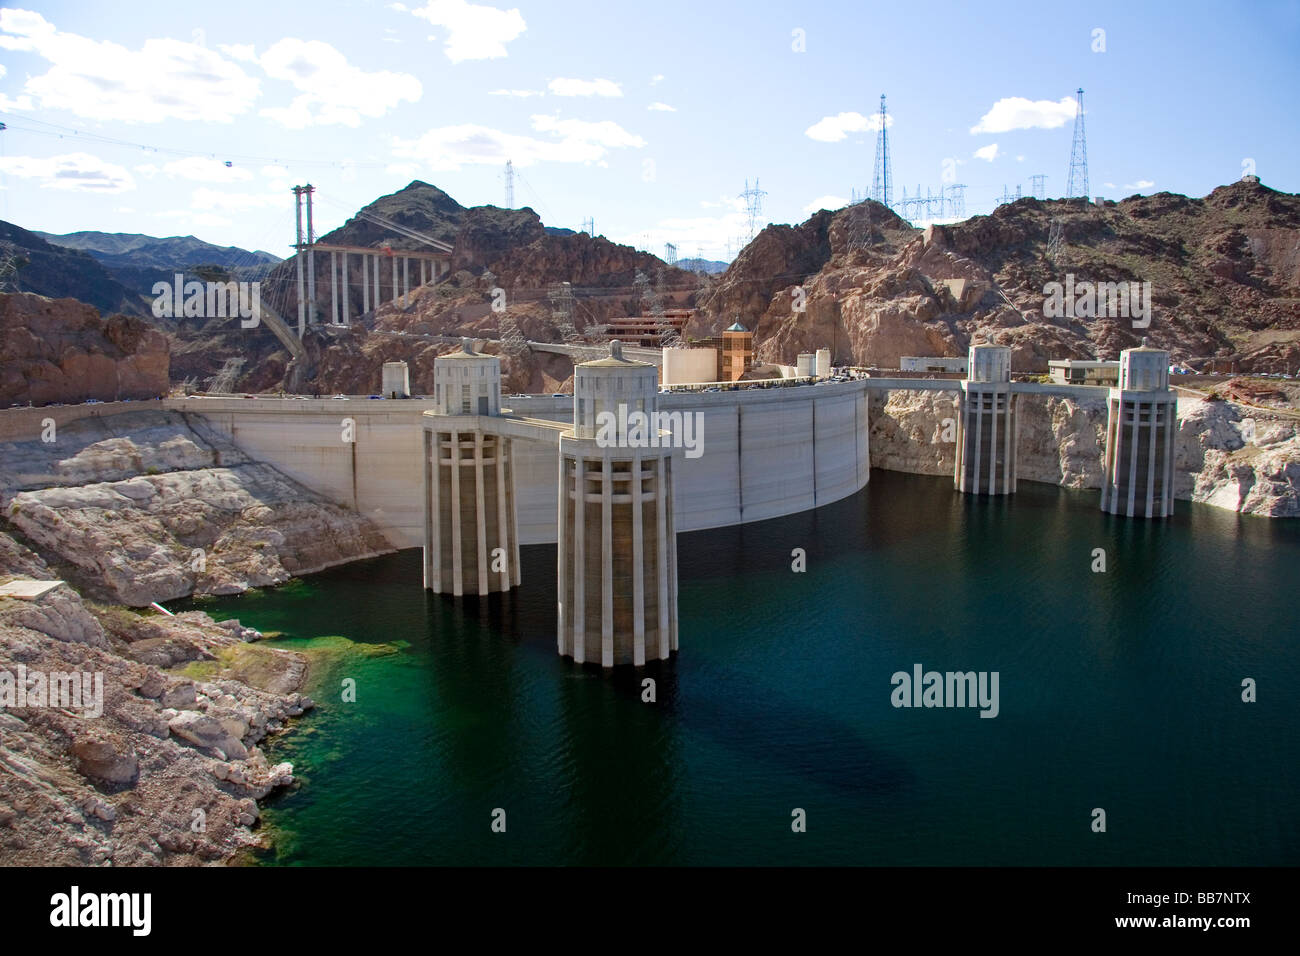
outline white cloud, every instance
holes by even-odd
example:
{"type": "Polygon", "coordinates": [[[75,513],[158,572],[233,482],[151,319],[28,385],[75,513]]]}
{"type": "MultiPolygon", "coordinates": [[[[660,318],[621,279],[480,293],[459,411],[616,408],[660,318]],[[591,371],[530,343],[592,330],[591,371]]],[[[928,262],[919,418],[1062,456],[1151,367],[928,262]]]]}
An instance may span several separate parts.
{"type": "Polygon", "coordinates": [[[0,172],[22,178],[39,180],[40,187],[68,191],[103,193],[114,193],[134,189],[136,184],[129,171],[121,166],[106,162],[96,156],[85,153],[71,153],[42,158],[26,156],[0,157],[0,172]]]}
{"type": "Polygon", "coordinates": [[[1015,130],[1036,128],[1049,129],[1057,128],[1072,120],[1075,114],[1075,100],[1069,96],[1055,102],[1048,100],[1032,101],[1022,97],[1009,97],[998,100],[971,130],[971,134],[989,133],[994,134],[1015,130]]]}
{"type": "Polygon", "coordinates": [[[544,91],[537,90],[515,89],[499,89],[497,90],[489,91],[488,95],[499,96],[505,96],[518,98],[541,97],[545,95],[544,91]]]}
{"type": "Polygon", "coordinates": [[[1023,162],[1026,160],[1025,159],[1024,155],[1017,155],[1015,158],[1017,163],[1018,162],[1023,162]]]}
{"type": "Polygon", "coordinates": [[[1111,182],[1102,183],[1105,188],[1113,189],[1117,187],[1115,184],[1111,182]]]}
{"type": "MultiPolygon", "coordinates": [[[[878,132],[880,127],[879,113],[875,113],[865,116],[857,112],[844,112],[831,116],[824,117],[805,131],[805,135],[812,139],[824,142],[837,142],[846,138],[848,134],[860,132],[878,132]]],[[[893,116],[886,114],[886,127],[893,127],[893,116]]]]}
{"type": "Polygon", "coordinates": [[[387,4],[387,8],[399,12],[408,12],[409,8],[404,3],[398,2],[395,2],[387,4]]]}
{"type": "Polygon", "coordinates": [[[275,178],[287,176],[289,172],[288,168],[282,165],[273,165],[269,164],[261,167],[259,171],[262,176],[270,178],[275,178]]]}
{"type": "Polygon", "coordinates": [[[531,117],[533,128],[538,131],[558,134],[568,141],[591,143],[610,148],[640,148],[647,145],[642,138],[625,130],[618,124],[612,121],[600,121],[594,122],[572,119],[559,119],[558,117],[542,114],[531,117]]]}
{"type": "Polygon", "coordinates": [[[248,62],[256,62],[257,58],[253,44],[232,44],[228,45],[217,45],[219,49],[233,59],[248,62]]]}
{"type": "Polygon", "coordinates": [[[651,111],[677,112],[675,108],[667,104],[660,102],[656,102],[649,105],[647,109],[651,111]]]}
{"type": "Polygon", "coordinates": [[[518,168],[540,162],[599,163],[613,148],[642,148],[646,141],[611,121],[591,122],[536,114],[532,119],[532,126],[537,132],[551,134],[550,140],[505,132],[476,124],[466,124],[432,129],[412,141],[395,136],[392,151],[397,159],[423,163],[431,171],[457,170],[466,165],[496,165],[511,159],[518,168]]]}
{"type": "Polygon", "coordinates": [[[813,200],[804,206],[802,211],[807,214],[814,213],[822,209],[835,210],[847,205],[850,200],[834,195],[824,195],[813,200]]]}
{"type": "Polygon", "coordinates": [[[226,166],[224,161],[201,157],[189,157],[166,163],[162,168],[163,172],[174,178],[182,178],[199,182],[228,183],[252,179],[252,173],[238,166],[226,166]]]}
{"type": "Polygon", "coordinates": [[[998,144],[994,143],[977,149],[973,154],[973,158],[982,159],[991,162],[998,156],[998,144]]]}
{"type": "Polygon", "coordinates": [[[649,82],[652,87],[663,81],[666,77],[662,74],[656,74],[650,78],[649,82]]]}
{"type": "Polygon", "coordinates": [[[141,164],[133,167],[134,171],[146,178],[151,178],[161,172],[160,168],[153,164],[141,164]]]}
{"type": "Polygon", "coordinates": [[[261,114],[291,129],[335,124],[358,127],[362,117],[380,117],[403,101],[417,102],[422,94],[421,83],[412,75],[387,71],[366,72],[349,64],[342,53],[328,43],[287,38],[279,41],[260,56],[259,63],[270,77],[291,83],[300,93],[289,106],[263,109],[261,114]]]}
{"type": "MultiPolygon", "coordinates": [[[[26,80],[22,90],[44,110],[63,110],[95,120],[151,123],[174,119],[227,123],[250,109],[259,92],[259,81],[247,75],[235,62],[204,46],[172,39],[147,39],[137,51],[115,43],[95,40],[59,30],[37,12],[8,8],[0,10],[0,49],[34,53],[50,63],[50,70],[26,80]]],[[[10,108],[31,108],[21,100],[9,103],[10,108]]]]}
{"type": "Polygon", "coordinates": [[[454,64],[464,60],[497,58],[507,56],[506,44],[525,32],[526,24],[518,9],[501,10],[490,6],[473,4],[463,0],[430,0],[424,7],[412,9],[411,13],[445,29],[444,53],[454,64]]]}
{"type": "Polygon", "coordinates": [[[1131,189],[1144,190],[1149,189],[1155,185],[1154,181],[1143,179],[1139,179],[1135,183],[1125,184],[1124,189],[1131,189]]]}
{"type": "Polygon", "coordinates": [[[555,78],[548,83],[548,89],[552,94],[560,96],[586,96],[619,97],[623,96],[620,84],[613,81],[601,78],[590,80],[584,80],[573,78],[555,78]]]}
{"type": "Polygon", "coordinates": [[[17,112],[18,111],[31,111],[36,108],[30,96],[22,95],[16,98],[11,98],[4,94],[0,93],[0,110],[17,112]]]}

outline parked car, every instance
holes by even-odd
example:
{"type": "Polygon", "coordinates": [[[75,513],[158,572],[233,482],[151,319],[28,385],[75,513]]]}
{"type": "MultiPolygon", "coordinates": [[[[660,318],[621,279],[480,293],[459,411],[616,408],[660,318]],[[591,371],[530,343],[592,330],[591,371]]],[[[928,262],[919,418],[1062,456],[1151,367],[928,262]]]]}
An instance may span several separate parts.
{"type": "Polygon", "coordinates": [[[348,400],[348,396],[341,394],[336,394],[333,398],[333,400],[348,400]]]}

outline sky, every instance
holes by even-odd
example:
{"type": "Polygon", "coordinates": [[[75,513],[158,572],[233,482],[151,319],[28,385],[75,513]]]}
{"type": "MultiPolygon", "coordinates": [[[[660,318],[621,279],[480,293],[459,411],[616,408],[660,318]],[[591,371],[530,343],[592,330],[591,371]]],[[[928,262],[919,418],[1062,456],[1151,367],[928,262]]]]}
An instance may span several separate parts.
{"type": "Polygon", "coordinates": [[[514,163],[515,205],[532,207],[548,225],[579,229],[591,218],[597,233],[663,255],[668,241],[684,256],[730,259],[749,235],[745,188],[763,190],[757,225],[801,222],[820,207],[836,208],[871,190],[881,94],[886,94],[895,198],[964,183],[966,215],[989,213],[1005,192],[1030,194],[1039,173],[1048,198],[1066,195],[1078,87],[1084,89],[1090,193],[1110,199],[1168,191],[1199,197],[1252,171],[1272,188],[1300,193],[1300,0],[1247,2],[934,3],[660,1],[656,3],[465,0],[174,3],[53,1],[0,7],[0,216],[29,229],[184,235],[288,256],[294,237],[293,184],[314,184],[316,234],[338,227],[355,209],[418,178],[437,185],[463,205],[505,204],[505,162],[514,163]]]}

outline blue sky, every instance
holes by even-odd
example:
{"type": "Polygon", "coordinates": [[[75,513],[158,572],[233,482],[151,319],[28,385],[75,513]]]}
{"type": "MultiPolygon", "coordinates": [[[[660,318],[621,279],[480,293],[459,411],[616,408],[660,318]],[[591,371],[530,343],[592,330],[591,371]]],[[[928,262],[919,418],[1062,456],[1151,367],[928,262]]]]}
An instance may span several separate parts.
{"type": "Polygon", "coordinates": [[[293,238],[292,184],[311,181],[318,189],[317,232],[338,226],[355,208],[416,178],[438,184],[464,205],[504,202],[503,162],[515,160],[517,205],[531,205],[547,224],[577,228],[590,216],[598,233],[660,253],[673,240],[681,254],[725,258],[747,231],[739,194],[749,179],[765,189],[763,222],[800,222],[820,204],[834,206],[871,185],[879,95],[888,94],[893,168],[898,190],[965,183],[967,214],[989,212],[1005,189],[1030,191],[1032,174],[1045,173],[1048,197],[1066,193],[1076,87],[1085,88],[1091,193],[1110,198],[1166,190],[1198,196],[1240,177],[1247,161],[1272,188],[1300,192],[1300,2],[906,3],[659,2],[655,4],[449,0],[264,3],[227,0],[220,4],[17,2],[0,10],[0,217],[28,228],[184,235],[285,254],[293,238]]]}

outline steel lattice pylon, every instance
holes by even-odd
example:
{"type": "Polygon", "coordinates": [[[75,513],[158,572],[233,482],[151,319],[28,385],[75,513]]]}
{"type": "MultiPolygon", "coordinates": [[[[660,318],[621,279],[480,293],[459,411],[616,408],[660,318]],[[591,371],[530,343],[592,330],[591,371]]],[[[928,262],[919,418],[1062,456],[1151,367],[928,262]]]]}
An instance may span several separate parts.
{"type": "Polygon", "coordinates": [[[1077,98],[1076,115],[1066,198],[1085,197],[1089,196],[1089,187],[1083,102],[1084,89],[1080,88],[1076,92],[1077,98]]]}
{"type": "Polygon", "coordinates": [[[885,93],[880,96],[879,125],[871,198],[889,208],[893,209],[893,193],[892,172],[888,141],[886,101],[885,93]]]}

